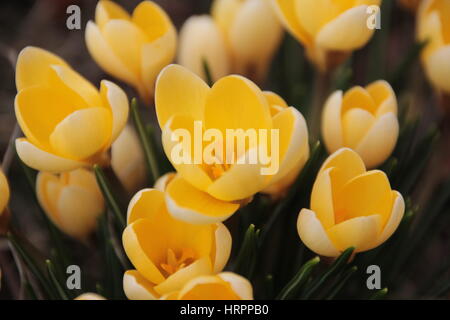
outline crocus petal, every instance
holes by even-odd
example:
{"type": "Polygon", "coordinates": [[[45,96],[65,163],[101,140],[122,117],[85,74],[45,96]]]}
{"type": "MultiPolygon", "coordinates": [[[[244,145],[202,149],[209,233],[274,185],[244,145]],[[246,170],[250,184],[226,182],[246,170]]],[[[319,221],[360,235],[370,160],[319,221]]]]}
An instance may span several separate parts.
{"type": "Polygon", "coordinates": [[[136,269],[149,281],[156,284],[163,282],[165,278],[158,268],[148,256],[146,250],[145,232],[146,226],[153,223],[150,219],[139,219],[126,227],[122,236],[122,240],[125,251],[128,257],[136,269]]]}
{"type": "Polygon", "coordinates": [[[130,20],[130,16],[127,11],[126,11],[119,5],[112,1],[103,0],[98,2],[95,13],[95,20],[98,25],[102,28],[106,23],[112,19],[117,19],[130,20]]]}
{"type": "Polygon", "coordinates": [[[342,114],[343,114],[350,110],[350,109],[357,108],[365,110],[373,114],[376,112],[377,105],[376,105],[374,100],[368,92],[368,91],[363,88],[359,86],[355,86],[346,92],[344,95],[342,105],[343,103],[342,114]]]}
{"type": "Polygon", "coordinates": [[[77,168],[89,166],[84,162],[63,158],[40,149],[31,143],[26,139],[20,138],[22,139],[16,139],[16,150],[21,160],[30,167],[37,170],[51,172],[61,172],[73,170],[77,168]]]}
{"type": "Polygon", "coordinates": [[[49,74],[49,85],[53,91],[57,91],[66,97],[66,100],[72,100],[73,104],[81,108],[85,106],[94,107],[102,106],[102,102],[98,90],[88,81],[75,71],[68,66],[58,65],[54,65],[50,67],[49,74]]]}
{"type": "Polygon", "coordinates": [[[165,209],[164,193],[158,190],[154,189],[143,189],[134,195],[129,204],[127,212],[127,224],[130,224],[139,219],[144,218],[151,219],[161,211],[165,209]]]}
{"type": "Polygon", "coordinates": [[[399,124],[396,115],[392,113],[386,113],[377,119],[371,128],[355,149],[361,157],[368,168],[372,168],[376,167],[386,160],[393,150],[396,144],[399,132],[399,124]]]}
{"type": "Polygon", "coordinates": [[[437,50],[433,53],[427,58],[425,63],[427,74],[432,84],[438,88],[450,93],[450,58],[450,44],[437,50]]]}
{"type": "Polygon", "coordinates": [[[223,78],[214,84],[207,98],[204,114],[205,127],[221,130],[226,137],[226,129],[241,129],[245,130],[250,129],[271,129],[272,123],[269,106],[264,96],[257,86],[249,80],[241,76],[236,75],[232,75],[223,78]]]}
{"type": "Polygon", "coordinates": [[[105,39],[97,25],[91,21],[89,21],[86,26],[85,37],[85,41],[90,54],[99,66],[109,74],[127,83],[136,84],[139,80],[136,74],[127,66],[125,62],[121,61],[119,57],[114,53],[113,49],[105,39]]]}
{"type": "Polygon", "coordinates": [[[232,238],[230,233],[227,227],[223,223],[218,223],[215,233],[215,256],[213,260],[214,261],[213,272],[216,273],[220,272],[225,266],[228,261],[231,252],[232,244],[232,238]]]}
{"type": "Polygon", "coordinates": [[[379,232],[381,228],[381,219],[379,215],[370,215],[372,216],[357,217],[338,224],[327,230],[328,235],[331,240],[338,250],[343,251],[350,247],[354,247],[356,252],[361,252],[367,250],[373,246],[378,237],[379,232]]]}
{"type": "Polygon", "coordinates": [[[84,293],[73,299],[76,300],[106,300],[105,298],[95,293],[84,293]]]}
{"type": "Polygon", "coordinates": [[[200,276],[189,281],[181,290],[178,295],[178,300],[239,300],[239,296],[234,292],[230,284],[223,280],[217,276],[200,276]]]}
{"type": "Polygon", "coordinates": [[[352,148],[356,148],[361,140],[362,140],[375,121],[375,117],[368,111],[363,109],[356,108],[352,108],[345,113],[342,118],[342,122],[344,142],[345,146],[352,148]]]}
{"type": "Polygon", "coordinates": [[[190,280],[198,276],[207,275],[212,274],[212,268],[211,261],[207,258],[203,258],[194,262],[188,266],[183,268],[171,275],[163,282],[154,287],[154,290],[161,295],[169,293],[175,291],[179,290],[190,280]]]}
{"type": "MultiPolygon", "coordinates": [[[[316,41],[319,46],[329,50],[350,51],[358,49],[366,44],[374,33],[374,28],[368,28],[367,25],[368,14],[367,13],[367,5],[360,5],[352,8],[344,12],[335,19],[326,24],[317,35],[316,41]]],[[[307,12],[310,17],[314,17],[313,13],[307,12]]]]}
{"type": "Polygon", "coordinates": [[[307,125],[305,120],[301,113],[296,109],[292,107],[288,107],[279,112],[273,119],[273,129],[279,129],[279,149],[280,159],[278,172],[274,175],[271,181],[271,184],[277,182],[283,178],[295,168],[298,168],[300,162],[304,164],[307,160],[309,156],[309,143],[307,125]]]}
{"type": "Polygon", "coordinates": [[[169,184],[166,190],[166,201],[169,213],[177,219],[195,224],[207,224],[222,221],[226,219],[239,209],[239,205],[232,203],[218,200],[192,186],[185,180],[182,177],[176,176],[169,184]]]}
{"type": "MultiPolygon", "coordinates": [[[[7,205],[10,197],[10,192],[8,182],[5,175],[4,175],[3,171],[0,170],[0,216],[1,216],[3,211],[7,205]]],[[[217,235],[217,230],[216,232],[216,237],[217,235]]],[[[231,241],[230,244],[231,246],[231,241]]]]}
{"type": "Polygon", "coordinates": [[[50,149],[49,140],[50,135],[58,124],[66,117],[79,109],[79,106],[75,104],[71,100],[67,100],[66,97],[46,86],[37,85],[32,87],[28,87],[22,90],[16,95],[15,102],[15,112],[17,120],[26,137],[35,145],[46,150],[50,149]]]}
{"type": "Polygon", "coordinates": [[[253,300],[253,289],[251,283],[245,278],[241,276],[231,272],[224,272],[219,274],[218,273],[218,277],[227,282],[230,284],[234,292],[243,300],[253,300]]]}
{"type": "Polygon", "coordinates": [[[149,41],[153,41],[161,37],[165,34],[171,29],[174,29],[170,19],[166,13],[159,5],[154,2],[150,1],[143,1],[138,4],[134,10],[132,16],[132,22],[134,23],[142,29],[148,37],[149,41]]]}
{"type": "Polygon", "coordinates": [[[341,122],[341,111],[342,105],[343,95],[342,91],[336,91],[331,95],[325,103],[324,109],[322,113],[322,119],[321,130],[327,150],[331,153],[334,152],[343,146],[343,136],[341,122]]]}
{"type": "Polygon", "coordinates": [[[164,192],[166,189],[168,185],[176,175],[176,173],[174,172],[169,172],[158,178],[154,185],[154,189],[164,192]]]}
{"type": "Polygon", "coordinates": [[[380,215],[382,226],[389,217],[392,209],[393,199],[389,180],[384,172],[377,170],[371,170],[352,179],[344,185],[338,194],[335,195],[336,198],[335,203],[336,203],[335,210],[339,212],[336,223],[340,223],[341,221],[361,216],[380,215]]]}
{"type": "MultiPolygon", "coordinates": [[[[178,159],[179,154],[172,154],[175,147],[184,142],[183,138],[179,141],[174,140],[174,133],[179,129],[186,130],[189,135],[190,139],[195,139],[196,135],[194,132],[194,121],[191,117],[180,115],[173,115],[162,129],[162,142],[165,153],[171,163],[179,174],[191,184],[201,190],[205,191],[212,183],[212,181],[208,174],[204,171],[200,164],[196,164],[194,154],[195,150],[186,150],[186,148],[182,148],[182,153],[189,152],[187,161],[183,161],[183,159],[178,159]]],[[[195,146],[195,141],[190,140],[189,147],[195,146]]],[[[202,151],[201,154],[203,156],[202,151]]]]}
{"type": "Polygon", "coordinates": [[[302,209],[299,214],[297,222],[297,229],[300,237],[303,243],[310,249],[316,253],[320,255],[331,257],[337,257],[340,253],[328,236],[322,224],[313,211],[306,209],[302,209]]]}
{"type": "Polygon", "coordinates": [[[288,105],[282,97],[275,93],[270,91],[263,91],[263,93],[268,103],[269,103],[271,115],[272,117],[276,115],[279,112],[288,107],[288,105]]]}
{"type": "Polygon", "coordinates": [[[69,115],[56,126],[53,132],[50,136],[50,140],[52,147],[64,156],[74,159],[84,159],[89,157],[100,151],[110,139],[111,135],[111,126],[112,120],[110,111],[102,107],[78,110],[69,115]]]}
{"type": "Polygon", "coordinates": [[[185,115],[189,116],[194,120],[203,120],[203,114],[205,105],[206,97],[209,91],[209,87],[196,75],[185,68],[178,65],[169,65],[163,69],[158,77],[156,84],[155,99],[155,103],[158,121],[162,129],[167,122],[173,115],[185,115]]]}
{"type": "Polygon", "coordinates": [[[16,66],[16,85],[18,93],[23,89],[37,85],[41,85],[47,82],[48,76],[49,66],[55,65],[68,66],[66,62],[57,56],[45,50],[36,47],[28,46],[19,53],[16,66]]]}
{"type": "Polygon", "coordinates": [[[329,168],[324,171],[320,173],[317,177],[312,189],[311,196],[311,210],[315,213],[317,218],[322,224],[325,229],[327,229],[331,227],[335,224],[334,211],[333,192],[331,179],[330,174],[332,170],[335,170],[335,168],[329,168]]]}
{"type": "Polygon", "coordinates": [[[102,97],[106,104],[110,109],[112,113],[112,125],[111,142],[115,140],[119,135],[122,131],[126,124],[128,118],[129,110],[129,106],[128,99],[124,91],[120,87],[113,83],[104,79],[101,83],[100,92],[102,97]]]}
{"type": "Polygon", "coordinates": [[[245,199],[253,195],[266,187],[270,180],[270,175],[263,175],[261,170],[268,169],[260,163],[251,163],[252,158],[256,158],[258,149],[254,148],[249,150],[241,158],[237,159],[235,164],[234,164],[218,178],[207,188],[207,192],[214,197],[223,201],[233,201],[245,199]],[[255,157],[251,155],[256,155],[255,157]]]}
{"type": "Polygon", "coordinates": [[[379,80],[372,83],[366,87],[367,92],[370,94],[376,105],[378,105],[378,109],[375,115],[379,116],[389,112],[391,112],[397,115],[397,102],[396,95],[394,91],[388,82],[384,80],[379,80]]]}
{"type": "Polygon", "coordinates": [[[351,149],[347,148],[341,148],[328,157],[326,161],[323,164],[319,172],[320,175],[325,169],[334,167],[338,170],[334,170],[332,176],[332,182],[334,191],[338,190],[347,182],[351,179],[366,172],[365,165],[361,158],[356,152],[351,149]]]}
{"type": "Polygon", "coordinates": [[[124,292],[128,299],[133,300],[154,300],[158,299],[158,294],[154,291],[152,283],[147,280],[136,270],[129,270],[124,273],[123,282],[123,288],[124,292]]]}
{"type": "Polygon", "coordinates": [[[373,246],[374,247],[378,246],[385,242],[395,231],[398,227],[404,215],[405,207],[404,199],[400,193],[396,191],[393,191],[394,203],[390,215],[389,219],[386,223],[383,230],[379,236],[376,242],[373,246]]]}
{"type": "Polygon", "coordinates": [[[104,204],[103,199],[99,200],[98,196],[94,193],[88,191],[78,186],[70,185],[63,188],[59,194],[57,211],[59,212],[58,220],[58,224],[64,232],[73,237],[83,239],[95,228],[98,216],[104,211],[104,204]]]}

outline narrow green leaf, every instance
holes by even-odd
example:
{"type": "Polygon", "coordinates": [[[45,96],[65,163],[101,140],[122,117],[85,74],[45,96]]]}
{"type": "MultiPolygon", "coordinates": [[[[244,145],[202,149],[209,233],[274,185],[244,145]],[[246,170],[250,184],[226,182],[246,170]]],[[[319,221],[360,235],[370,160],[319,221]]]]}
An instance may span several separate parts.
{"type": "Polygon", "coordinates": [[[388,288],[384,288],[375,292],[369,299],[370,300],[379,300],[385,298],[388,292],[388,288]]]}
{"type": "Polygon", "coordinates": [[[133,98],[131,102],[131,113],[143,148],[146,160],[147,166],[149,170],[151,179],[150,180],[149,185],[153,185],[160,176],[160,172],[154,143],[147,133],[141,114],[139,110],[139,106],[136,98],[133,98]]]}
{"type": "Polygon", "coordinates": [[[214,84],[211,73],[207,60],[203,58],[202,61],[203,70],[206,78],[206,83],[210,86],[212,86],[214,84]]]}
{"type": "Polygon", "coordinates": [[[314,267],[320,262],[320,258],[317,256],[307,262],[300,268],[298,272],[292,279],[280,292],[277,297],[277,299],[282,300],[290,299],[296,297],[300,290],[307,280],[314,267]]]}
{"type": "Polygon", "coordinates": [[[332,300],[342,289],[354,273],[358,270],[357,266],[353,266],[344,272],[338,281],[332,289],[329,295],[328,295],[326,299],[328,300],[332,300]]]}
{"type": "Polygon", "coordinates": [[[245,276],[249,279],[252,274],[256,263],[257,254],[257,250],[259,237],[259,230],[256,230],[255,226],[252,223],[248,228],[245,234],[244,239],[234,265],[233,271],[237,273],[245,276]]]}
{"type": "Polygon", "coordinates": [[[46,264],[48,276],[49,276],[50,282],[53,285],[54,289],[58,294],[58,298],[62,300],[69,300],[69,298],[65,291],[63,287],[57,278],[54,267],[51,261],[50,260],[46,260],[46,264]]]}
{"type": "Polygon", "coordinates": [[[94,165],[94,171],[96,178],[97,182],[108,205],[112,211],[114,215],[116,221],[122,230],[125,229],[126,225],[124,214],[121,208],[117,197],[114,193],[108,180],[107,179],[103,170],[99,165],[94,165]]]}
{"type": "Polygon", "coordinates": [[[323,274],[313,281],[309,287],[302,296],[302,299],[308,299],[319,289],[320,289],[323,284],[335,274],[347,263],[353,252],[355,248],[351,247],[346,249],[323,274]]]}

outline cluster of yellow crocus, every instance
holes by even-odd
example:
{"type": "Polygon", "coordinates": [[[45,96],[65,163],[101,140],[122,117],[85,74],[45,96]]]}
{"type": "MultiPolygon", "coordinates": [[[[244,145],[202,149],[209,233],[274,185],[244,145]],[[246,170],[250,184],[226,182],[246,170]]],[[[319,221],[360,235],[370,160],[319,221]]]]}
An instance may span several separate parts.
{"type": "Polygon", "coordinates": [[[271,0],[277,13],[287,30],[299,41],[304,45],[307,54],[311,61],[315,63],[320,70],[325,71],[333,67],[340,62],[353,51],[363,47],[370,39],[374,32],[374,28],[369,28],[367,22],[369,18],[368,9],[371,5],[380,5],[381,0],[344,0],[340,1],[328,0],[271,0]]]}
{"type": "Polygon", "coordinates": [[[397,102],[395,93],[389,84],[385,81],[380,80],[373,83],[364,88],[357,86],[352,88],[344,93],[340,90],[333,93],[326,102],[322,116],[322,134],[326,147],[330,153],[334,152],[342,147],[348,147],[354,149],[362,158],[368,168],[373,168],[383,163],[391,154],[396,144],[399,132],[399,125],[397,117],[397,102]]]}
{"type": "Polygon", "coordinates": [[[92,172],[84,168],[80,168],[73,171],[56,174],[45,172],[40,172],[37,177],[36,184],[36,189],[37,197],[41,206],[54,224],[62,231],[72,237],[82,240],[86,240],[87,236],[95,229],[98,216],[102,214],[105,208],[103,197],[92,172]]]}
{"type": "Polygon", "coordinates": [[[199,276],[212,275],[221,271],[227,262],[231,251],[232,240],[229,231],[223,224],[219,223],[204,225],[195,225],[174,219],[168,212],[164,192],[154,189],[144,189],[137,193],[130,202],[127,214],[127,226],[123,234],[123,243],[126,253],[136,270],[129,270],[124,275],[123,284],[125,293],[129,299],[157,299],[163,296],[180,291],[192,279],[199,276]]]}
{"type": "Polygon", "coordinates": [[[398,192],[391,189],[389,181],[385,173],[378,170],[366,171],[364,163],[358,154],[349,148],[342,148],[331,155],[323,164],[318,174],[311,193],[311,209],[302,209],[299,214],[297,224],[298,232],[301,239],[308,248],[320,255],[331,257],[337,257],[341,252],[350,247],[354,247],[356,252],[366,251],[378,246],[388,239],[398,227],[404,214],[405,204],[402,195],[398,192]]]}
{"type": "Polygon", "coordinates": [[[424,0],[420,6],[417,17],[417,36],[420,41],[429,41],[422,52],[422,62],[425,68],[428,77],[433,86],[449,95],[450,93],[450,4],[450,0],[424,0]]]}
{"type": "Polygon", "coordinates": [[[282,34],[282,29],[271,7],[269,0],[215,0],[212,5],[211,15],[193,16],[186,21],[180,32],[178,62],[206,80],[204,65],[205,61],[209,68],[212,80],[216,81],[222,77],[232,73],[240,74],[259,82],[264,80],[274,54],[279,45],[282,34]]]}
{"type": "Polygon", "coordinates": [[[19,156],[24,163],[35,169],[48,172],[60,172],[73,170],[82,167],[87,167],[97,163],[101,164],[108,161],[106,152],[125,126],[128,118],[129,106],[126,94],[116,85],[109,81],[103,80],[98,91],[94,86],[75,71],[63,60],[50,52],[34,47],[26,47],[19,53],[16,69],[16,84],[18,92],[15,99],[15,111],[17,120],[26,138],[20,138],[16,140],[16,149],[19,156]]]}
{"type": "Polygon", "coordinates": [[[150,102],[154,89],[155,80],[161,69],[172,61],[175,55],[176,47],[176,31],[169,17],[158,5],[151,1],[143,1],[136,7],[131,15],[113,1],[102,0],[96,5],[95,22],[89,21],[86,27],[85,39],[87,47],[92,57],[103,70],[115,77],[135,87],[141,96],[146,102],[150,102]]]}
{"type": "MultiPolygon", "coordinates": [[[[205,82],[193,73],[178,65],[171,65],[163,69],[158,78],[156,86],[155,102],[158,121],[162,130],[163,145],[166,155],[179,173],[167,186],[166,198],[169,211],[176,218],[193,223],[211,223],[225,220],[239,209],[240,204],[248,202],[254,194],[263,190],[275,192],[286,187],[301,169],[309,156],[308,132],[305,120],[299,111],[292,107],[288,107],[281,98],[271,92],[263,92],[251,81],[241,76],[235,75],[223,77],[210,88],[205,82]],[[226,129],[254,129],[279,130],[279,171],[273,175],[262,175],[260,171],[263,165],[259,162],[252,164],[245,160],[243,164],[238,161],[228,166],[201,164],[195,163],[193,158],[187,163],[179,163],[172,158],[172,150],[176,144],[172,139],[172,135],[175,130],[181,128],[187,130],[194,137],[193,126],[195,121],[201,121],[206,129],[213,128],[225,133],[226,129]]],[[[245,154],[238,157],[245,157],[259,146],[252,146],[251,150],[247,144],[245,154]]]]}

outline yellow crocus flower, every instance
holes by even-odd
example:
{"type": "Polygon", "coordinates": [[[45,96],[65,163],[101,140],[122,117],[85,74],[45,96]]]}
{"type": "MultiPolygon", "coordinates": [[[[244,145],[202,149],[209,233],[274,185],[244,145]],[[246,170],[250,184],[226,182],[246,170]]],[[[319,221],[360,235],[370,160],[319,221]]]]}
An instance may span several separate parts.
{"type": "Polygon", "coordinates": [[[211,12],[213,18],[220,29],[221,29],[229,49],[231,59],[233,72],[243,75],[255,81],[260,82],[264,80],[274,54],[280,43],[282,35],[282,27],[271,7],[270,0],[214,0],[211,12]]]}
{"type": "Polygon", "coordinates": [[[150,102],[154,89],[155,80],[161,69],[172,61],[175,55],[176,47],[176,31],[170,19],[161,7],[151,1],[143,1],[136,7],[131,15],[113,1],[102,0],[96,5],[95,22],[89,21],[86,26],[85,41],[91,55],[97,63],[104,71],[121,80],[135,87],[145,101],[150,102]]]}
{"type": "Polygon", "coordinates": [[[381,0],[344,0],[340,1],[330,0],[271,0],[275,10],[286,28],[294,37],[304,45],[308,57],[323,71],[333,67],[349,54],[353,51],[363,47],[370,39],[374,32],[374,28],[369,28],[367,22],[369,18],[368,7],[372,5],[380,6],[381,0]]]}
{"type": "Polygon", "coordinates": [[[24,163],[37,170],[51,172],[69,171],[82,167],[105,162],[105,152],[121,132],[127,121],[129,109],[127,96],[118,86],[109,81],[103,80],[98,91],[94,86],[75,71],[63,60],[50,52],[36,47],[26,47],[19,53],[16,69],[16,84],[18,92],[15,99],[15,112],[17,120],[26,138],[20,138],[16,140],[16,149],[19,156],[24,163]]]}
{"type": "Polygon", "coordinates": [[[425,68],[426,73],[431,83],[438,89],[443,91],[447,94],[450,94],[450,0],[424,0],[419,9],[417,27],[417,36],[420,41],[428,40],[428,43],[422,52],[422,62],[425,68]]]}
{"type": "Polygon", "coordinates": [[[189,280],[202,275],[210,275],[221,271],[227,262],[231,251],[231,236],[227,228],[220,223],[205,225],[194,225],[174,219],[167,211],[164,193],[155,189],[144,189],[137,193],[130,202],[127,215],[127,226],[123,234],[123,245],[126,253],[136,270],[130,270],[125,273],[123,281],[124,291],[129,299],[156,299],[163,295],[180,290],[189,280]]]}
{"type": "MultiPolygon", "coordinates": [[[[238,210],[240,204],[248,202],[254,194],[281,180],[305,162],[309,155],[308,134],[306,123],[300,112],[294,108],[275,105],[269,99],[253,82],[241,76],[233,75],[225,77],[216,82],[211,88],[193,73],[178,65],[170,65],[163,70],[157,79],[155,101],[157,116],[162,132],[162,137],[165,153],[179,174],[168,184],[166,196],[169,212],[177,218],[193,223],[210,223],[224,220],[238,210]],[[203,123],[205,130],[213,129],[226,136],[226,132],[233,129],[254,130],[260,144],[250,147],[247,143],[245,153],[241,154],[233,153],[237,160],[228,165],[223,159],[219,160],[219,164],[196,163],[193,154],[189,155],[189,161],[182,163],[177,162],[172,153],[176,145],[172,140],[174,132],[181,128],[195,138],[196,134],[193,128],[197,122],[203,123]],[[245,161],[248,156],[260,148],[268,148],[268,142],[263,143],[259,132],[273,130],[279,130],[279,139],[270,145],[279,147],[278,158],[275,154],[272,160],[280,165],[278,171],[271,175],[261,175],[261,168],[265,166],[259,161],[255,163],[245,161]],[[281,110],[277,113],[274,109],[281,110]]],[[[200,144],[200,154],[205,151],[200,144]]]]}
{"type": "Polygon", "coordinates": [[[241,276],[231,272],[224,272],[219,274],[210,276],[199,276],[189,281],[181,290],[172,292],[160,298],[164,300],[253,300],[253,289],[251,284],[248,280],[241,276]]]}
{"type": "Polygon", "coordinates": [[[39,173],[36,180],[36,191],[38,200],[42,208],[53,223],[62,231],[70,236],[84,241],[90,233],[95,229],[99,215],[103,213],[105,209],[104,200],[101,192],[97,184],[95,176],[91,171],[82,168],[76,170],[59,174],[55,174],[44,172],[39,173]]]}
{"type": "Polygon", "coordinates": [[[118,178],[129,194],[133,194],[144,186],[146,179],[146,167],[144,155],[139,139],[135,131],[131,126],[127,125],[123,130],[119,136],[111,146],[111,166],[118,178]]]}
{"type": "Polygon", "coordinates": [[[336,91],[327,99],[322,116],[322,135],[327,149],[331,153],[342,147],[348,147],[354,149],[362,158],[367,168],[373,168],[383,163],[391,154],[396,144],[399,132],[399,125],[397,117],[397,104],[396,95],[387,81],[380,80],[373,83],[364,88],[357,86],[352,88],[346,92],[336,91]]]}
{"type": "Polygon", "coordinates": [[[366,171],[364,163],[357,153],[347,148],[342,148],[329,156],[322,166],[315,181],[311,195],[311,209],[302,209],[299,214],[297,224],[298,232],[301,239],[306,246],[319,255],[335,257],[349,247],[354,247],[356,252],[367,251],[380,245],[392,235],[400,223],[404,214],[405,206],[402,195],[398,192],[391,189],[389,181],[385,173],[378,170],[366,171]]]}
{"type": "Polygon", "coordinates": [[[207,15],[193,16],[188,19],[181,28],[179,38],[178,63],[192,71],[206,80],[205,66],[206,61],[212,80],[215,81],[231,73],[231,60],[225,39],[221,31],[213,19],[207,15]]]}

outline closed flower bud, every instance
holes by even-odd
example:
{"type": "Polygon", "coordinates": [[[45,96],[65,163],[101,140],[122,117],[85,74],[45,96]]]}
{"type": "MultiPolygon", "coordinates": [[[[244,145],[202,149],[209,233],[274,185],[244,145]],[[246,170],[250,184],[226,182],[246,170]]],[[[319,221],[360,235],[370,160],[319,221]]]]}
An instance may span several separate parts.
{"type": "Polygon", "coordinates": [[[164,295],[180,290],[192,279],[199,276],[210,275],[221,271],[227,262],[231,251],[231,236],[228,230],[223,224],[219,223],[204,225],[194,225],[175,219],[167,212],[166,195],[162,192],[155,189],[144,189],[137,193],[130,202],[127,215],[127,221],[128,225],[124,231],[122,239],[125,252],[136,270],[129,270],[124,274],[123,285],[125,294],[129,299],[138,300],[157,299],[164,295]]]}
{"type": "Polygon", "coordinates": [[[120,135],[112,145],[111,150],[111,167],[129,194],[133,194],[144,186],[146,179],[146,166],[143,151],[138,137],[134,129],[130,126],[126,126],[120,135]]]}
{"type": "Polygon", "coordinates": [[[321,126],[323,139],[327,148],[330,153],[334,152],[342,147],[348,147],[356,151],[361,157],[368,168],[373,168],[378,166],[384,162],[391,154],[396,144],[399,132],[399,125],[397,117],[397,103],[396,96],[390,85],[385,81],[380,80],[373,83],[364,88],[358,86],[350,89],[345,94],[341,91],[337,91],[330,96],[326,102],[324,110],[322,114],[322,122],[321,126]]]}
{"type": "Polygon", "coordinates": [[[88,50],[96,62],[104,71],[136,88],[143,99],[149,103],[154,91],[155,79],[162,68],[174,59],[176,47],[176,31],[169,17],[158,5],[151,1],[143,1],[136,7],[131,15],[117,4],[111,1],[103,0],[98,2],[95,15],[95,22],[89,21],[86,27],[85,38],[88,50]]]}
{"type": "Polygon", "coordinates": [[[224,37],[213,19],[207,15],[190,17],[184,24],[180,31],[179,42],[178,60],[179,64],[189,69],[206,80],[205,67],[205,63],[207,64],[212,80],[215,81],[224,76],[231,73],[230,59],[224,37]]]}
{"type": "Polygon", "coordinates": [[[121,132],[127,121],[129,109],[127,96],[118,86],[109,81],[102,80],[99,91],[89,82],[71,68],[65,61],[45,50],[33,47],[27,47],[20,52],[17,62],[16,71],[16,84],[18,92],[15,99],[15,112],[17,120],[25,136],[16,140],[16,149],[19,156],[24,163],[37,170],[49,172],[60,172],[73,170],[82,167],[89,167],[96,163],[104,163],[106,151],[121,132]]]}
{"type": "Polygon", "coordinates": [[[324,163],[318,174],[312,190],[311,197],[310,209],[302,209],[298,217],[297,226],[299,235],[304,244],[310,249],[320,255],[331,257],[336,257],[349,247],[354,247],[356,252],[367,251],[380,245],[388,239],[395,231],[401,222],[405,208],[403,197],[399,192],[391,189],[389,181],[385,173],[378,170],[367,171],[361,158],[352,149],[342,148],[331,155],[324,163]]]}
{"type": "Polygon", "coordinates": [[[253,80],[259,82],[263,81],[270,65],[272,58],[280,43],[282,35],[282,27],[271,7],[269,0],[214,0],[212,7],[212,15],[217,24],[222,31],[228,44],[232,60],[233,68],[233,72],[244,75],[253,80]]]}
{"type": "Polygon", "coordinates": [[[70,236],[84,241],[90,233],[95,229],[98,217],[104,210],[104,200],[93,173],[85,169],[78,169],[73,171],[63,173],[59,175],[45,172],[40,172],[37,177],[36,184],[36,191],[39,202],[44,211],[53,223],[62,231],[70,236]]]}
{"type": "Polygon", "coordinates": [[[419,8],[417,26],[417,36],[420,41],[429,41],[422,52],[422,61],[427,75],[433,86],[450,96],[450,22],[450,0],[424,0],[419,8]]]}
{"type": "Polygon", "coordinates": [[[322,71],[332,68],[353,51],[363,47],[370,39],[374,32],[375,28],[369,28],[368,23],[369,16],[368,7],[372,5],[380,5],[381,0],[340,1],[322,0],[271,0],[274,7],[283,24],[292,35],[305,46],[306,51],[309,57],[317,66],[322,71]]]}

